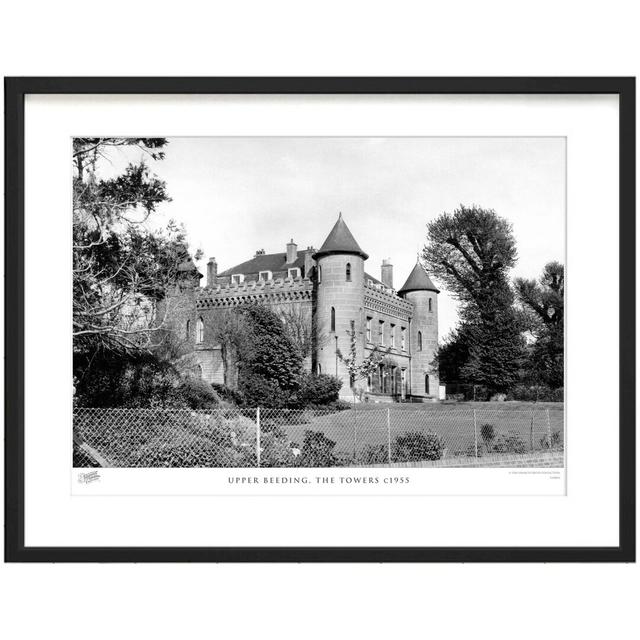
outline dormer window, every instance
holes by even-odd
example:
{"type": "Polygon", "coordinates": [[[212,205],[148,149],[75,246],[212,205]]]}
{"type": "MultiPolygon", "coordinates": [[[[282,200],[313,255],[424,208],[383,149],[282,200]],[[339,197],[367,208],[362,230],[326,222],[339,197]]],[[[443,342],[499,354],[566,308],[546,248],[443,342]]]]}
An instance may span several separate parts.
{"type": "Polygon", "coordinates": [[[240,284],[244,282],[244,274],[233,274],[231,277],[231,282],[234,284],[240,284]]]}
{"type": "Polygon", "coordinates": [[[272,280],[272,272],[270,271],[260,271],[259,274],[258,280],[261,281],[267,281],[272,280]]]}
{"type": "Polygon", "coordinates": [[[300,269],[298,268],[289,268],[288,271],[288,277],[294,279],[300,277],[300,269]]]}

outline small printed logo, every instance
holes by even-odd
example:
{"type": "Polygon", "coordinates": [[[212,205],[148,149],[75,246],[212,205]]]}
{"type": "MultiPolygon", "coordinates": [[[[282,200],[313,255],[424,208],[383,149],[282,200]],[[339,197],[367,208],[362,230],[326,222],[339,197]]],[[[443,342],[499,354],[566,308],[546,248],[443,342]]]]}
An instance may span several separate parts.
{"type": "Polygon", "coordinates": [[[98,471],[92,471],[90,472],[80,473],[78,477],[78,482],[81,483],[88,484],[100,480],[100,476],[98,471]]]}

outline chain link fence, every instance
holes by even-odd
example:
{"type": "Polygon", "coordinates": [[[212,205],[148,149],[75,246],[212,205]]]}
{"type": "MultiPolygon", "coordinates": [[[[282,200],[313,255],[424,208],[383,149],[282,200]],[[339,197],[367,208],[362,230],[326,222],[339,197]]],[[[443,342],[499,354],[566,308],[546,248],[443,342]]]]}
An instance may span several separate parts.
{"type": "Polygon", "coordinates": [[[385,408],[357,406],[349,410],[337,411],[223,408],[208,412],[170,409],[78,408],[74,409],[74,467],[102,466],[107,467],[328,467],[421,466],[436,460],[439,466],[457,466],[466,461],[472,462],[488,456],[521,456],[535,452],[561,452],[564,446],[563,408],[499,409],[459,409],[454,405],[424,405],[418,408],[392,406],[385,408]]]}

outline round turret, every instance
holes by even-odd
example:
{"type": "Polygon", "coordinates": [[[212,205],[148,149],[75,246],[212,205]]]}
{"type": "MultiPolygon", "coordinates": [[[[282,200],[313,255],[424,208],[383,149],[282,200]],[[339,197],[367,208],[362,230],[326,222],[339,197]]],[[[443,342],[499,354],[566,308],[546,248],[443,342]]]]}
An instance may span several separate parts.
{"type": "Polygon", "coordinates": [[[407,280],[398,293],[402,297],[413,304],[413,311],[410,328],[411,367],[410,392],[412,397],[426,400],[439,399],[439,382],[438,371],[433,366],[433,362],[438,346],[438,296],[439,291],[432,282],[422,266],[417,262],[407,280]]]}
{"type": "MultiPolygon", "coordinates": [[[[341,215],[322,246],[313,256],[316,263],[316,315],[317,323],[316,372],[338,376],[343,382],[339,395],[344,398],[351,398],[351,388],[348,370],[338,356],[338,349],[344,356],[350,356],[351,344],[351,332],[355,330],[356,344],[356,355],[358,362],[362,362],[364,350],[362,323],[364,303],[364,262],[368,257],[359,246],[343,220],[341,215]]],[[[358,381],[356,385],[363,385],[364,381],[358,381]]]]}

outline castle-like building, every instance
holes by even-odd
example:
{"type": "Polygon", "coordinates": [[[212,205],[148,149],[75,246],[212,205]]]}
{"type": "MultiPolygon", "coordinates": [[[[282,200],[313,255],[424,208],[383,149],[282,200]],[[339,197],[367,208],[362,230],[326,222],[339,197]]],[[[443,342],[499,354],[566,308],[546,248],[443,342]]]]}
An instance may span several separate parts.
{"type": "Polygon", "coordinates": [[[199,286],[201,275],[191,261],[181,264],[180,312],[172,316],[172,329],[184,337],[188,349],[195,358],[197,373],[209,382],[224,383],[224,368],[221,350],[210,330],[221,310],[253,303],[264,304],[306,323],[313,345],[305,362],[307,370],[337,376],[343,383],[340,394],[343,398],[352,398],[350,374],[338,354],[350,355],[352,334],[356,337],[356,358],[359,363],[377,347],[388,353],[369,379],[354,381],[360,396],[366,393],[370,400],[400,400],[427,401],[439,398],[439,380],[433,362],[438,340],[438,290],[418,261],[403,286],[396,291],[393,284],[393,267],[389,260],[382,260],[380,279],[365,272],[365,262],[369,256],[360,248],[341,215],[318,251],[311,247],[300,251],[292,239],[286,246],[286,252],[268,254],[261,249],[250,259],[219,273],[214,257],[207,264],[206,287],[199,286]]]}

